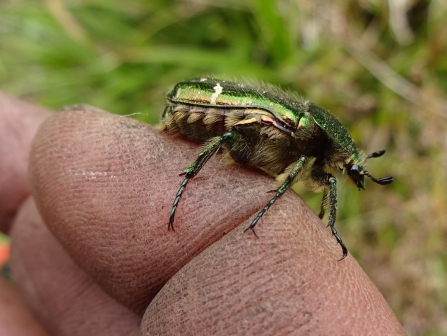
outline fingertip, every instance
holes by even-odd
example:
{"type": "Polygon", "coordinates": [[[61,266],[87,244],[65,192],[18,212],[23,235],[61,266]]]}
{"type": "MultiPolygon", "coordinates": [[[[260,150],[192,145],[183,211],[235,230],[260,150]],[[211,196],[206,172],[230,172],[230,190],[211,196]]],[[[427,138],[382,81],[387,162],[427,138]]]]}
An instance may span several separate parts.
{"type": "Polygon", "coordinates": [[[207,247],[222,237],[222,232],[229,232],[253,214],[267,199],[263,192],[270,181],[266,176],[235,166],[221,166],[219,158],[212,158],[200,173],[201,178],[192,179],[176,210],[175,231],[166,228],[173,202],[181,182],[176,174],[196,159],[198,146],[189,142],[167,136],[149,125],[131,119],[77,106],[74,110],[67,109],[49,119],[41,128],[33,145],[30,163],[30,177],[32,189],[40,212],[51,231],[75,260],[111,295],[136,312],[142,311],[166,281],[182,267],[207,247]]]}

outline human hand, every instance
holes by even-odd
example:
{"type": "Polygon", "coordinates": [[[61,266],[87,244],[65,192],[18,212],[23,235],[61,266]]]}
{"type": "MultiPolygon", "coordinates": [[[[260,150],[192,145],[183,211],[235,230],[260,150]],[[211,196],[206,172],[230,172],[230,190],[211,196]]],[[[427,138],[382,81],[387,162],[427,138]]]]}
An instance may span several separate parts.
{"type": "Polygon", "coordinates": [[[289,191],[269,210],[257,227],[258,238],[249,232],[243,233],[250,220],[271,197],[272,179],[237,165],[223,166],[219,156],[213,158],[188,186],[178,208],[174,232],[167,230],[170,207],[182,178],[177,175],[197,156],[197,145],[178,139],[169,138],[150,126],[125,117],[116,116],[83,107],[55,114],[43,124],[34,141],[30,158],[30,183],[33,197],[24,203],[14,223],[12,234],[12,269],[26,302],[52,334],[136,335],[141,316],[141,334],[242,334],[310,334],[397,335],[405,333],[383,298],[352,257],[338,263],[341,251],[329,231],[295,193],[289,191]]]}
{"type": "MultiPolygon", "coordinates": [[[[41,123],[50,115],[49,111],[8,96],[0,92],[0,232],[8,234],[19,209],[24,201],[29,195],[29,186],[27,180],[28,154],[32,140],[41,123]]],[[[40,336],[49,335],[36,320],[23,301],[17,287],[0,276],[0,335],[30,335],[40,336]]]]}

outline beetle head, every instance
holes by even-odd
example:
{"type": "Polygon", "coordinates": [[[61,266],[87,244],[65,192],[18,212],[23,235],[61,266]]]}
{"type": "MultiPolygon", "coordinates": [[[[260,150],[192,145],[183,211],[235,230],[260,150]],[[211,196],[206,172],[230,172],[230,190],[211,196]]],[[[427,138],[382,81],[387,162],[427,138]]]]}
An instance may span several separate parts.
{"type": "MultiPolygon", "coordinates": [[[[359,189],[365,189],[365,185],[364,178],[366,176],[370,178],[374,182],[381,185],[385,185],[389,184],[393,182],[393,177],[389,176],[377,179],[372,176],[369,172],[365,170],[362,166],[356,164],[352,163],[347,165],[347,173],[351,180],[356,184],[359,189]]],[[[367,159],[372,158],[376,158],[382,156],[385,152],[385,150],[381,150],[372,153],[367,156],[367,159]]]]}

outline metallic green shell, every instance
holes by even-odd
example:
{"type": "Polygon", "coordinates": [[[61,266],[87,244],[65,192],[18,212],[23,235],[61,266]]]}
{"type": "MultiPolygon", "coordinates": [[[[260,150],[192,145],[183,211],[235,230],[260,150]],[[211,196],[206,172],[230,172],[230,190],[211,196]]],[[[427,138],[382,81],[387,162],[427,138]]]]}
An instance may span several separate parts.
{"type": "Polygon", "coordinates": [[[355,163],[359,164],[361,160],[361,156],[356,145],[347,130],[339,120],[333,115],[328,111],[312,103],[309,103],[309,111],[315,121],[320,128],[324,130],[329,137],[345,152],[351,156],[355,163]]]}
{"type": "Polygon", "coordinates": [[[176,102],[205,106],[259,108],[269,112],[293,129],[297,128],[299,120],[305,111],[305,106],[303,101],[281,90],[274,86],[265,84],[260,84],[256,87],[250,86],[245,84],[209,78],[197,78],[178,83],[171,92],[168,93],[167,99],[176,102]]]}
{"type": "Polygon", "coordinates": [[[296,130],[300,120],[307,112],[311,115],[317,125],[337,144],[341,151],[345,153],[354,160],[355,163],[360,164],[362,159],[358,149],[350,135],[346,129],[340,121],[328,111],[312,103],[303,100],[288,92],[282,90],[275,86],[261,83],[254,86],[210,78],[197,78],[177,83],[173,90],[168,93],[167,99],[177,103],[205,106],[228,107],[251,107],[265,110],[271,113],[277,118],[283,122],[292,130],[296,130]]]}

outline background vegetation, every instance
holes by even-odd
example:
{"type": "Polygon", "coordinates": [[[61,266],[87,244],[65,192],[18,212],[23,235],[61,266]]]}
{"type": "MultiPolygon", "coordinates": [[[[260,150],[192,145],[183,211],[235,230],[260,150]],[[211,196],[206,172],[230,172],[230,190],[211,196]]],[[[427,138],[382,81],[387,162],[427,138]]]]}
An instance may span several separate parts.
{"type": "MultiPolygon", "coordinates": [[[[154,0],[150,1],[64,0],[5,0],[0,3],[0,88],[7,93],[53,109],[76,103],[86,103],[119,114],[142,113],[136,118],[156,124],[163,110],[164,96],[168,88],[180,80],[209,74],[224,78],[248,77],[274,83],[297,92],[333,112],[347,126],[358,145],[367,152],[387,148],[385,157],[370,162],[370,170],[377,176],[392,175],[396,179],[392,185],[384,187],[368,182],[366,193],[351,186],[341,187],[338,229],[351,252],[376,284],[410,335],[447,335],[447,102],[447,4],[442,0],[368,0],[352,1],[294,0],[154,0]]],[[[298,188],[301,196],[318,212],[321,195],[309,194],[298,188]]]]}

